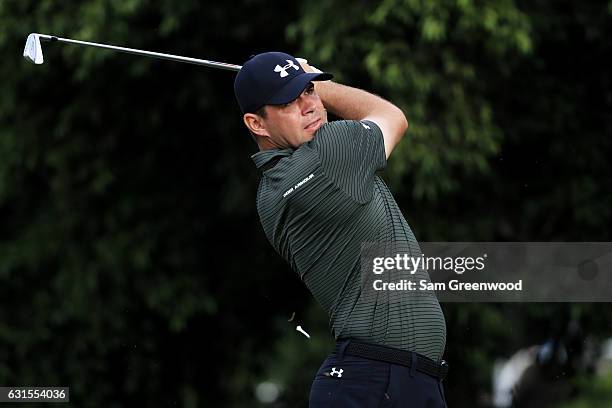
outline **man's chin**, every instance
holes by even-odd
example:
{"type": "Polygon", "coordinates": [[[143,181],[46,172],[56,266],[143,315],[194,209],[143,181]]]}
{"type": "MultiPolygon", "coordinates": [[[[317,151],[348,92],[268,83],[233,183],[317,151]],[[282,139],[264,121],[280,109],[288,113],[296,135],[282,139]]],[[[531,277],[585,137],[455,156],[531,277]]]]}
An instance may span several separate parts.
{"type": "Polygon", "coordinates": [[[316,134],[316,130],[310,132],[307,132],[305,135],[303,141],[303,143],[309,142],[309,141],[313,140],[316,134]]]}

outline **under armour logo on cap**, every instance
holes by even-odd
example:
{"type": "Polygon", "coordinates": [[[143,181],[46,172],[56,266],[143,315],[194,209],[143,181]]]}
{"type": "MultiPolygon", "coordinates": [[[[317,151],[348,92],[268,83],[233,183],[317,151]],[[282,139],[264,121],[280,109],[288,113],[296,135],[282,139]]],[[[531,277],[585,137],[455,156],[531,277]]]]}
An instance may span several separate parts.
{"type": "Polygon", "coordinates": [[[332,369],[330,373],[330,376],[334,376],[335,373],[337,377],[342,377],[343,369],[336,370],[336,367],[332,367],[332,369]]]}
{"type": "Polygon", "coordinates": [[[289,60],[285,60],[289,63],[288,64],[282,67],[280,65],[276,65],[275,69],[274,67],[274,72],[280,73],[281,78],[285,77],[289,75],[286,70],[290,68],[294,68],[295,70],[299,70],[299,66],[295,65],[293,61],[288,59],[289,60]]]}
{"type": "Polygon", "coordinates": [[[317,81],[328,80],[332,78],[332,74],[317,72],[305,72],[293,56],[280,52],[266,52],[255,56],[246,61],[238,73],[234,82],[234,93],[243,113],[255,113],[265,105],[282,105],[297,99],[311,81],[317,81]],[[280,82],[279,78],[284,78],[280,82]]]}

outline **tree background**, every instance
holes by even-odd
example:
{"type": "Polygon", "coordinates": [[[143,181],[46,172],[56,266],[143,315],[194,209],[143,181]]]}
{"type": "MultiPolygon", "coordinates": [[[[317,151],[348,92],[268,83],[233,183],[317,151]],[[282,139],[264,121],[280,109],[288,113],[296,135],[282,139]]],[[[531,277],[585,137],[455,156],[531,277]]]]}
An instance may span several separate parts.
{"type": "MultiPolygon", "coordinates": [[[[0,385],[69,385],[72,405],[81,407],[166,406],[259,407],[253,390],[261,381],[276,381],[283,390],[274,407],[305,407],[311,378],[333,344],[326,319],[298,278],[270,247],[258,222],[254,201],[259,175],[249,156],[257,150],[243,126],[233,94],[234,73],[74,46],[43,43],[45,64],[36,67],[20,58],[28,33],[36,32],[240,64],[252,54],[273,49],[307,57],[315,66],[335,74],[338,81],[375,92],[402,107],[411,123],[409,133],[392,157],[384,175],[417,238],[422,241],[611,241],[612,201],[610,154],[612,150],[612,63],[612,1],[419,0],[280,2],[253,0],[236,3],[195,1],[91,0],[70,3],[48,0],[0,1],[0,372],[0,385]],[[310,341],[294,330],[299,323],[313,336],[310,341]]],[[[446,356],[452,367],[446,382],[447,399],[453,408],[489,405],[494,361],[551,338],[565,339],[571,321],[581,328],[576,350],[589,339],[601,340],[612,335],[610,304],[442,304],[449,329],[446,356]]],[[[590,406],[589,401],[612,403],[611,382],[569,371],[550,378],[556,391],[543,406],[590,406]]]]}

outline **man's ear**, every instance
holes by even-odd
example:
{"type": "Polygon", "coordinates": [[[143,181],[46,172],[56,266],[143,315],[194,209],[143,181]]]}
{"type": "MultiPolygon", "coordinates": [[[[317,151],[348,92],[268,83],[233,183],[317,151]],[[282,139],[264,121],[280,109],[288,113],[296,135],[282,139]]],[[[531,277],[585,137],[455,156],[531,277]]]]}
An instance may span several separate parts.
{"type": "Polygon", "coordinates": [[[262,136],[270,136],[266,128],[262,117],[256,114],[251,113],[247,113],[243,115],[243,120],[248,129],[255,135],[262,136]]]}

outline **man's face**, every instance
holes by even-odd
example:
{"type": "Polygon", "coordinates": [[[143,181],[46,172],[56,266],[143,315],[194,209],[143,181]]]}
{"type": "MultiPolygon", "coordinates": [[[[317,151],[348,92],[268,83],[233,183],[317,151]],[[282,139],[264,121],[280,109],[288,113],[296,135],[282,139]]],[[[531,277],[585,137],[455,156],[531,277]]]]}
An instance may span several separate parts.
{"type": "Polygon", "coordinates": [[[311,82],[297,98],[291,102],[284,105],[270,105],[266,106],[266,116],[261,118],[262,126],[272,145],[278,148],[285,148],[289,147],[296,148],[302,144],[313,139],[315,133],[323,124],[327,122],[327,113],[311,82]]]}

